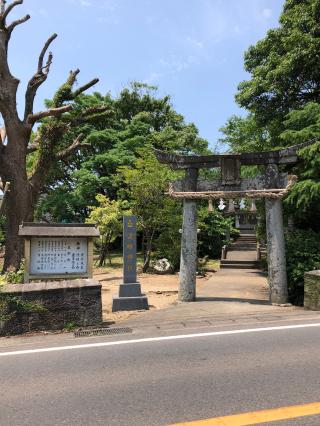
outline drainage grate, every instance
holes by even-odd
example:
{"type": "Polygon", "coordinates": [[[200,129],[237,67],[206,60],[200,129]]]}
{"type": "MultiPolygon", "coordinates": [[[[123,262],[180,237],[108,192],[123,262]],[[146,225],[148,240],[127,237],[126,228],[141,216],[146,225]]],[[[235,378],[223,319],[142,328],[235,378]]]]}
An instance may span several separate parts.
{"type": "Polygon", "coordinates": [[[103,335],[114,335],[132,333],[132,329],[127,327],[124,327],[120,328],[107,328],[93,329],[81,330],[74,332],[74,337],[96,336],[103,335]]]}

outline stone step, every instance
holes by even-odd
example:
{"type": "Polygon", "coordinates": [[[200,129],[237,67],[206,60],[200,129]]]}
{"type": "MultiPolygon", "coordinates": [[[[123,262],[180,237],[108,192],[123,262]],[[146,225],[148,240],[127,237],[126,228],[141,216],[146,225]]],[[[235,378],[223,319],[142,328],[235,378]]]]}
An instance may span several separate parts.
{"type": "Polygon", "coordinates": [[[256,249],[256,245],[233,245],[229,247],[228,246],[228,251],[255,251],[256,249]]]}
{"type": "Polygon", "coordinates": [[[261,263],[259,261],[251,260],[234,260],[225,259],[221,260],[220,264],[226,265],[231,264],[251,264],[255,263],[257,264],[261,263]]]}
{"type": "Polygon", "coordinates": [[[249,246],[254,246],[252,245],[256,246],[257,244],[257,242],[255,241],[237,241],[231,244],[234,245],[239,245],[244,246],[248,245],[249,246]]]}
{"type": "Polygon", "coordinates": [[[259,264],[255,262],[251,262],[253,263],[243,263],[225,264],[220,264],[220,269],[259,269],[259,264]]]}
{"type": "Polygon", "coordinates": [[[251,240],[241,239],[239,240],[239,239],[234,242],[235,243],[246,243],[251,244],[256,243],[256,240],[251,240]]]}

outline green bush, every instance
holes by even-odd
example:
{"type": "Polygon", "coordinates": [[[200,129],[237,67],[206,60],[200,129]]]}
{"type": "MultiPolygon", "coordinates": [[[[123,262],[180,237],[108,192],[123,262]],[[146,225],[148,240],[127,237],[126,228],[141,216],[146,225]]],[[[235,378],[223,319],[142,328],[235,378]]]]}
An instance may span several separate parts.
{"type": "Polygon", "coordinates": [[[42,313],[40,312],[45,312],[48,310],[38,302],[25,301],[20,297],[13,296],[1,292],[1,285],[0,287],[0,321],[8,321],[12,319],[18,312],[26,312],[30,311],[42,313]]]}
{"type": "Polygon", "coordinates": [[[24,279],[24,271],[25,267],[24,260],[23,258],[17,271],[9,271],[0,276],[0,285],[9,284],[18,284],[23,283],[24,279]]]}
{"type": "Polygon", "coordinates": [[[220,258],[222,246],[227,243],[227,235],[229,234],[232,239],[238,237],[240,233],[233,225],[233,219],[224,217],[217,209],[209,213],[207,206],[204,206],[198,209],[198,227],[200,230],[198,237],[198,253],[200,257],[208,256],[212,259],[216,259],[220,258]]]}
{"type": "Polygon", "coordinates": [[[287,264],[288,284],[289,298],[290,302],[296,305],[303,305],[304,281],[304,273],[311,270],[320,269],[320,234],[310,230],[294,230],[296,231],[286,234],[286,256],[287,264]]]}

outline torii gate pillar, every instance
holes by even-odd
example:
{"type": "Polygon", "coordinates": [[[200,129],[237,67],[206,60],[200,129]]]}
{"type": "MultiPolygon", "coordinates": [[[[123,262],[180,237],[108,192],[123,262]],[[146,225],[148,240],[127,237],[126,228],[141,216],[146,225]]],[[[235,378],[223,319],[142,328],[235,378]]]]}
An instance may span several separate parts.
{"type": "MultiPolygon", "coordinates": [[[[184,199],[183,204],[183,219],[181,245],[180,276],[180,282],[178,298],[181,301],[187,302],[194,301],[196,296],[196,283],[197,261],[197,200],[184,199]]],[[[185,182],[184,180],[185,191],[196,191],[197,187],[198,169],[194,168],[186,168],[185,182]]]]}
{"type": "MultiPolygon", "coordinates": [[[[271,302],[277,304],[285,304],[288,300],[287,278],[286,267],[285,244],[284,233],[282,199],[265,199],[266,215],[267,250],[268,254],[268,275],[270,299],[271,302]]],[[[266,175],[269,187],[277,188],[279,177],[278,167],[274,164],[269,164],[266,170],[266,175]]]]}

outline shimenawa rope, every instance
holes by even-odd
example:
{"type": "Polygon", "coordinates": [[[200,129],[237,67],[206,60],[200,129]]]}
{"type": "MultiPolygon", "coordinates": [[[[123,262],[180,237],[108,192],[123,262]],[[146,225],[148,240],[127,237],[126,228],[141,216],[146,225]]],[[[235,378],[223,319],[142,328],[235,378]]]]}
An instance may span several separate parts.
{"type": "Polygon", "coordinates": [[[173,198],[184,199],[218,199],[220,198],[225,199],[248,198],[256,199],[261,198],[280,199],[287,195],[290,190],[294,185],[297,181],[297,176],[291,174],[288,178],[288,183],[286,187],[281,189],[264,189],[258,190],[236,191],[220,191],[178,192],[174,191],[172,182],[169,185],[169,190],[166,194],[173,198]]]}

